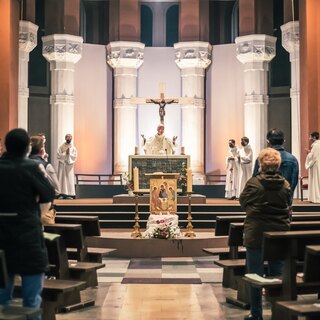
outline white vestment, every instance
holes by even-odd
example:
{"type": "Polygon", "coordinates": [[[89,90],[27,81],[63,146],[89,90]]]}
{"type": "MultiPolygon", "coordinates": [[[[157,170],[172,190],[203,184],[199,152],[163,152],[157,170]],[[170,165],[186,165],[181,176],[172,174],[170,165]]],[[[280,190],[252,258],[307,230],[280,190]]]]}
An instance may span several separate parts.
{"type": "Polygon", "coordinates": [[[252,159],[253,155],[251,145],[247,145],[239,149],[240,162],[239,181],[239,193],[240,195],[244,188],[246,183],[252,176],[252,159]]]}
{"type": "Polygon", "coordinates": [[[177,145],[172,142],[172,140],[164,136],[163,134],[161,135],[156,134],[156,135],[147,139],[143,145],[143,148],[145,152],[145,154],[155,154],[166,155],[170,155],[174,154],[177,147],[177,145]]]}
{"type": "Polygon", "coordinates": [[[60,190],[61,194],[71,196],[75,196],[75,189],[74,168],[74,164],[77,159],[77,149],[73,145],[69,146],[68,144],[64,143],[58,149],[57,154],[57,158],[59,162],[58,165],[58,177],[60,185],[60,190]],[[65,153],[68,147],[70,148],[69,154],[65,153]]]}
{"type": "Polygon", "coordinates": [[[229,199],[233,197],[239,198],[239,166],[238,151],[237,147],[233,147],[235,148],[230,148],[227,154],[226,159],[226,178],[225,197],[229,199]],[[234,158],[234,160],[229,160],[230,156],[234,158]]]}
{"type": "Polygon", "coordinates": [[[305,164],[305,167],[308,171],[308,200],[314,203],[320,203],[320,140],[317,140],[312,144],[310,153],[307,156],[305,164]]]}

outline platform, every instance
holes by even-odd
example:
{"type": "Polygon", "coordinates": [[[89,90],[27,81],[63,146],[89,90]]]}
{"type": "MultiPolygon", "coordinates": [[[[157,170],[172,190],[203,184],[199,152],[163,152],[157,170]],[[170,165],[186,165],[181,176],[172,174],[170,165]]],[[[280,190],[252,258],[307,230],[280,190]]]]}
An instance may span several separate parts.
{"type": "MultiPolygon", "coordinates": [[[[182,237],[178,239],[130,239],[131,231],[113,232],[102,232],[101,237],[87,237],[87,243],[89,247],[107,247],[117,249],[114,253],[109,255],[115,257],[138,258],[174,257],[204,256],[209,255],[202,250],[204,248],[220,248],[227,247],[227,237],[223,236],[218,237],[213,235],[215,234],[213,228],[211,232],[206,232],[195,230],[196,234],[195,238],[182,237]]],[[[186,230],[182,230],[183,235],[186,230]]]]}
{"type": "MultiPolygon", "coordinates": [[[[135,204],[135,196],[130,196],[127,194],[120,194],[118,195],[114,195],[113,198],[113,203],[116,204],[135,204]]],[[[191,204],[205,204],[206,202],[206,196],[198,194],[192,194],[191,199],[191,204]]],[[[149,194],[145,194],[138,197],[138,203],[141,204],[149,204],[150,200],[150,198],[149,194]]],[[[178,195],[178,204],[188,204],[188,196],[182,196],[178,195]]]]}

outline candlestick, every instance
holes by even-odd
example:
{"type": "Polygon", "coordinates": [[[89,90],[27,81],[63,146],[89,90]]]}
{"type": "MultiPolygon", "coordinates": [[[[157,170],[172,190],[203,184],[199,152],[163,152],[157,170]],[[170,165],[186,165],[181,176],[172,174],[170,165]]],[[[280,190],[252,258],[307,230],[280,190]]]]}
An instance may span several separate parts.
{"type": "Polygon", "coordinates": [[[134,154],[137,155],[139,154],[139,149],[137,145],[136,145],[134,150],[134,154]]]}
{"type": "Polygon", "coordinates": [[[180,153],[181,155],[185,155],[185,147],[183,146],[181,146],[181,150],[180,153]]]}
{"type": "Polygon", "coordinates": [[[192,170],[193,169],[189,168],[187,170],[187,193],[192,193],[192,170]]]}
{"type": "Polygon", "coordinates": [[[141,232],[140,231],[139,218],[138,201],[139,197],[138,193],[135,193],[135,222],[132,233],[131,234],[131,238],[141,238],[142,236],[141,232]]]}
{"type": "Polygon", "coordinates": [[[196,235],[193,229],[192,221],[191,208],[191,193],[192,192],[188,193],[188,216],[187,218],[188,222],[187,226],[187,230],[185,234],[185,237],[189,237],[193,238],[197,236],[196,235]]]}
{"type": "Polygon", "coordinates": [[[133,171],[134,171],[134,180],[133,178],[134,186],[134,192],[138,192],[139,190],[139,170],[136,166],[133,171]]]}

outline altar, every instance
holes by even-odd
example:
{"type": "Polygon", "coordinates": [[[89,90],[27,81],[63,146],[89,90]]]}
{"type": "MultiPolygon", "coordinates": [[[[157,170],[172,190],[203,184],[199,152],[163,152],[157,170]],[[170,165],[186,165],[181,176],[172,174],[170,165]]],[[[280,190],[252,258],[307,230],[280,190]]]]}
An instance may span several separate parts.
{"type": "MultiPolygon", "coordinates": [[[[148,174],[151,174],[155,172],[170,173],[180,173],[183,166],[183,162],[186,168],[190,167],[190,155],[129,155],[129,172],[133,178],[133,170],[135,167],[139,169],[139,188],[141,193],[150,191],[150,186],[148,174]]],[[[177,180],[178,185],[178,189],[182,188],[177,180]]]]}

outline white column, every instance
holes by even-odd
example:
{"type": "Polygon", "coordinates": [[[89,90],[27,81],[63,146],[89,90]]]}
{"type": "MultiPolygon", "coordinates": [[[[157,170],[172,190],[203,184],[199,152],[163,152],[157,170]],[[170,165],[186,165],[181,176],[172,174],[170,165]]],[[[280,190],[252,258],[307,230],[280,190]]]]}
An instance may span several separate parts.
{"type": "Polygon", "coordinates": [[[253,158],[255,159],[262,148],[263,149],[266,145],[266,134],[268,130],[267,123],[267,107],[269,102],[268,91],[268,68],[269,62],[276,56],[275,48],[276,38],[274,37],[262,34],[254,34],[252,35],[242,36],[235,39],[237,51],[237,59],[244,64],[244,93],[245,97],[244,102],[244,135],[248,137],[253,150],[253,158]]]}
{"type": "Polygon", "coordinates": [[[300,147],[301,143],[300,132],[300,75],[299,52],[299,21],[291,21],[281,26],[282,34],[282,44],[284,48],[288,51],[290,55],[291,69],[291,88],[290,92],[291,100],[291,139],[292,153],[297,157],[295,158],[300,159],[300,147]]]}
{"type": "Polygon", "coordinates": [[[37,45],[37,34],[38,26],[29,21],[25,21],[21,20],[19,23],[19,78],[18,111],[18,127],[28,130],[28,100],[29,96],[28,77],[28,70],[29,54],[37,45]]]}
{"type": "Polygon", "coordinates": [[[57,150],[60,144],[64,142],[64,138],[67,133],[74,134],[74,65],[81,59],[83,38],[82,37],[65,34],[54,34],[52,35],[42,37],[43,45],[43,56],[50,62],[51,80],[51,94],[50,98],[51,108],[51,156],[50,160],[56,168],[57,163],[56,156],[57,150]]]}
{"type": "Polygon", "coordinates": [[[205,80],[205,69],[211,64],[211,57],[212,47],[208,42],[193,41],[191,42],[181,42],[174,45],[175,50],[176,62],[181,71],[182,86],[182,97],[194,98],[194,104],[181,105],[182,115],[182,130],[181,145],[185,147],[186,154],[190,155],[191,163],[191,167],[193,174],[193,184],[204,184],[205,181],[204,176],[204,120],[205,98],[204,94],[205,80]]]}
{"type": "Polygon", "coordinates": [[[137,105],[131,104],[130,99],[137,96],[137,72],[143,61],[143,56],[144,44],[138,42],[118,41],[116,42],[112,42],[107,45],[107,62],[114,70],[114,100],[113,104],[114,110],[114,174],[128,172],[128,156],[133,154],[136,143],[137,119],[137,105]]]}

